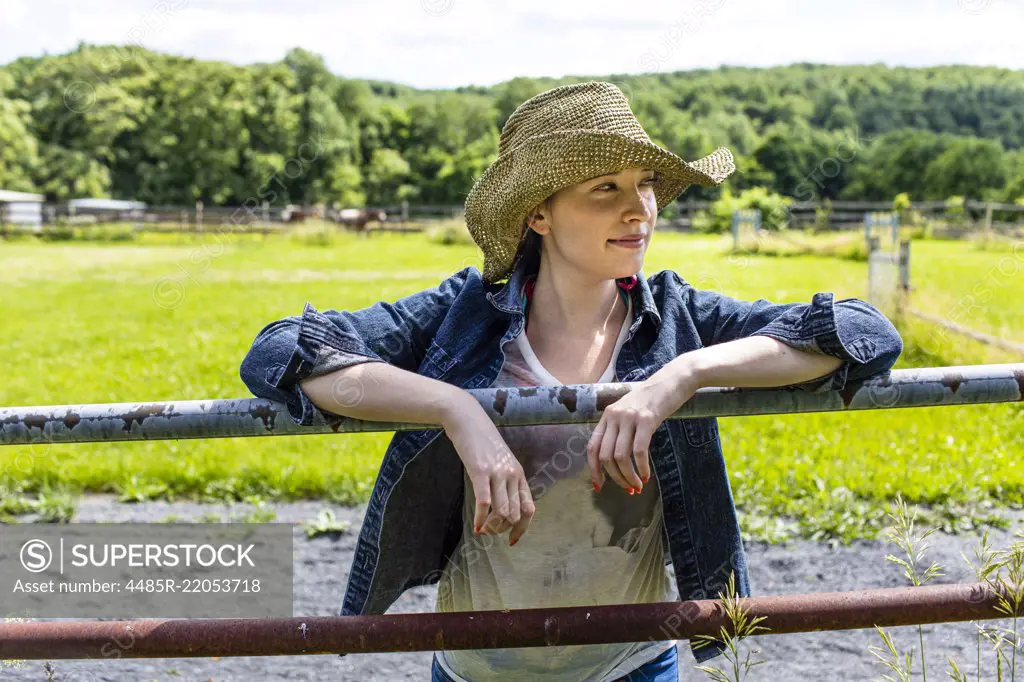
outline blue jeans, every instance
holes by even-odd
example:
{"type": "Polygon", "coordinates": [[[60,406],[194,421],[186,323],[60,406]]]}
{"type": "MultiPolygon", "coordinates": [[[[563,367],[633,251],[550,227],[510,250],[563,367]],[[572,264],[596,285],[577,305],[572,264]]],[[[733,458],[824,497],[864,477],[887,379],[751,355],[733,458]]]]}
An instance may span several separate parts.
{"type": "MultiPolygon", "coordinates": [[[[677,647],[672,647],[656,658],[649,661],[626,676],[620,678],[615,682],[678,682],[678,668],[677,647]]],[[[437,661],[436,653],[430,670],[432,674],[431,682],[453,682],[451,677],[446,674],[437,661]]]]}

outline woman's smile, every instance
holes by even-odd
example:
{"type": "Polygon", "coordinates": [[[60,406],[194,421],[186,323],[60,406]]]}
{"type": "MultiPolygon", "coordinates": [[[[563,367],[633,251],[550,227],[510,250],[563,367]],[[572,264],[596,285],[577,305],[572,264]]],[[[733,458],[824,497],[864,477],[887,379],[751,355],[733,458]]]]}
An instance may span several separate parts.
{"type": "Polygon", "coordinates": [[[608,243],[624,248],[631,249],[638,249],[642,248],[646,240],[646,235],[639,235],[637,236],[633,236],[616,239],[608,240],[608,243]]]}

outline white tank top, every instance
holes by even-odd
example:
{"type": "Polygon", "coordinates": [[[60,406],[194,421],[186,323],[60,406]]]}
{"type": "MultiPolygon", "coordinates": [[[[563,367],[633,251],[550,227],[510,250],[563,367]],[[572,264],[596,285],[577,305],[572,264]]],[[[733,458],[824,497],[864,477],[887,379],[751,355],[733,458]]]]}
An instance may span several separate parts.
{"type": "MultiPolygon", "coordinates": [[[[586,446],[596,424],[557,424],[501,427],[497,428],[523,467],[534,496],[536,512],[530,527],[514,548],[508,546],[508,532],[498,536],[473,535],[475,499],[471,482],[465,473],[462,540],[447,565],[438,585],[437,612],[471,611],[676,601],[678,592],[665,566],[662,530],[662,506],[656,478],[652,477],[639,496],[631,496],[606,476],[601,492],[594,492],[586,457],[586,446]]],[[[441,651],[438,656],[442,668],[456,681],[501,680],[616,680],[676,645],[675,640],[568,646],[441,651]]],[[[561,383],[541,366],[524,333],[504,344],[505,361],[492,387],[557,385],[561,383]]],[[[598,383],[615,382],[614,368],[632,319],[631,300],[610,361],[598,383]]]]}

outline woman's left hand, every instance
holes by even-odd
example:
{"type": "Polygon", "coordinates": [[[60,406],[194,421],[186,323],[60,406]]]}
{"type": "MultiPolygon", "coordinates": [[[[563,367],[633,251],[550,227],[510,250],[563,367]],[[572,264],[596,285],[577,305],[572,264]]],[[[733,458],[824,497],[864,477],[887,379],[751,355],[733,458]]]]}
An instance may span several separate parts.
{"type": "Polygon", "coordinates": [[[642,492],[643,484],[649,480],[650,474],[649,446],[653,433],[664,420],[675,412],[693,396],[700,386],[692,367],[680,356],[606,408],[588,443],[587,456],[595,491],[599,491],[605,482],[604,471],[616,483],[632,494],[642,492]]]}

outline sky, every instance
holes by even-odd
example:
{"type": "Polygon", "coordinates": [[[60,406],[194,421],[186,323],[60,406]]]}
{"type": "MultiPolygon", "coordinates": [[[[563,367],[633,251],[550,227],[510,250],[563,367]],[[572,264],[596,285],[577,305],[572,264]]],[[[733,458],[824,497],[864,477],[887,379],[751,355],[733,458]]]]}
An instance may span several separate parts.
{"type": "Polygon", "coordinates": [[[965,64],[1024,69],[1023,2],[1016,0],[865,0],[853,3],[830,0],[586,0],[360,0],[89,0],[3,0],[0,6],[0,65],[19,57],[67,52],[81,41],[96,44],[137,44],[157,51],[242,64],[279,60],[293,46],[321,54],[331,71],[343,77],[388,80],[422,88],[492,85],[519,76],[600,76],[734,66],[771,66],[800,62],[915,66],[965,64]]]}

